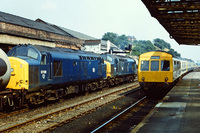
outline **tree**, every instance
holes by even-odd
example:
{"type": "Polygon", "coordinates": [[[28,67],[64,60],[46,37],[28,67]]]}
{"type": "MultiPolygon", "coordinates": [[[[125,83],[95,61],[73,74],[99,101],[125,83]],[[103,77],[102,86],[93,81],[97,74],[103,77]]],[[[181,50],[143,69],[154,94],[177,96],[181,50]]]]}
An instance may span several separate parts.
{"type": "Polygon", "coordinates": [[[173,49],[172,49],[170,44],[166,42],[162,39],[157,38],[153,40],[153,44],[151,41],[147,40],[138,40],[140,41],[134,40],[133,42],[128,40],[128,36],[124,35],[124,34],[119,36],[118,34],[110,32],[108,32],[103,35],[102,40],[108,40],[123,50],[125,50],[125,47],[128,47],[129,45],[133,45],[131,54],[134,55],[139,55],[143,53],[151,51],[156,50],[156,47],[161,48],[159,49],[164,50],[166,48],[170,50],[168,52],[174,56],[179,56],[180,58],[180,54],[176,51],[173,49]]]}
{"type": "Polygon", "coordinates": [[[180,57],[181,56],[178,52],[171,48],[168,52],[168,53],[172,54],[173,57],[177,57],[176,56],[180,57]]]}
{"type": "Polygon", "coordinates": [[[148,40],[148,41],[141,40],[139,41],[135,41],[133,42],[135,46],[134,47],[132,50],[132,54],[135,55],[139,56],[140,54],[151,51],[156,50],[155,46],[151,43],[152,42],[148,40]]]}
{"type": "Polygon", "coordinates": [[[108,32],[104,34],[102,38],[102,40],[106,40],[107,41],[108,40],[114,44],[119,47],[123,50],[126,48],[124,47],[126,47],[130,44],[132,43],[129,41],[127,36],[123,34],[123,35],[120,36],[115,33],[109,32],[108,32]]]}
{"type": "Polygon", "coordinates": [[[171,47],[171,45],[163,40],[164,39],[161,39],[157,38],[153,40],[154,45],[163,50],[165,48],[170,49],[171,47]]]}
{"type": "Polygon", "coordinates": [[[114,44],[118,46],[117,44],[118,44],[118,41],[117,38],[118,38],[118,35],[116,33],[108,32],[103,35],[102,40],[106,40],[106,41],[108,40],[114,44]],[[117,43],[117,44],[116,43],[117,43]]]}

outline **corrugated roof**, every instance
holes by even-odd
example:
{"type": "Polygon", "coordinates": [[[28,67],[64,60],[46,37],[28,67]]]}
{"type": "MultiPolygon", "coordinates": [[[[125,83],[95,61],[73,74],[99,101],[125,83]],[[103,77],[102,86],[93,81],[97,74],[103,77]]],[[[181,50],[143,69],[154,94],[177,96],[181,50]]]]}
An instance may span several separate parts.
{"type": "Polygon", "coordinates": [[[58,26],[60,28],[64,31],[68,33],[77,38],[85,40],[98,40],[98,39],[87,35],[79,32],[75,31],[65,28],[58,26]]]}
{"type": "Polygon", "coordinates": [[[64,34],[68,34],[76,38],[84,40],[99,40],[99,39],[92,37],[82,33],[68,29],[63,27],[52,24],[48,22],[42,20],[38,18],[36,21],[44,23],[57,29],[60,30],[60,31],[66,33],[64,34]]]}
{"type": "Polygon", "coordinates": [[[59,30],[49,25],[38,22],[28,19],[14,15],[6,13],[0,11],[0,21],[3,22],[12,24],[17,25],[19,25],[25,27],[36,29],[49,32],[58,34],[63,35],[67,36],[65,35],[68,35],[66,33],[59,30]]]}

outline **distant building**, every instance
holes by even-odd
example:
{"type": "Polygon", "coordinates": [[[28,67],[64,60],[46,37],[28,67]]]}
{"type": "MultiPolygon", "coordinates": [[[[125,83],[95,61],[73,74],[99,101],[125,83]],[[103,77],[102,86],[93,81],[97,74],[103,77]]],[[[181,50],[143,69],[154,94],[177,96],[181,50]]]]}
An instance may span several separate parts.
{"type": "Polygon", "coordinates": [[[115,52],[120,52],[118,53],[112,53],[115,54],[122,55],[126,55],[126,54],[122,52],[125,52],[118,47],[108,40],[109,41],[101,40],[99,41],[101,42],[94,44],[96,43],[90,44],[84,44],[82,48],[82,50],[87,51],[89,51],[100,54],[105,53],[109,53],[110,49],[111,50],[115,52]]]}
{"type": "Polygon", "coordinates": [[[35,20],[35,21],[21,17],[6,13],[2,12],[0,12],[0,48],[1,48],[6,52],[8,52],[13,46],[21,44],[43,45],[53,47],[62,47],[74,49],[81,49],[86,51],[90,51],[101,54],[102,53],[106,53],[110,50],[121,52],[121,55],[125,55],[122,50],[109,41],[106,41],[92,37],[82,33],[75,31],[59,26],[46,22],[40,19],[35,20]]]}

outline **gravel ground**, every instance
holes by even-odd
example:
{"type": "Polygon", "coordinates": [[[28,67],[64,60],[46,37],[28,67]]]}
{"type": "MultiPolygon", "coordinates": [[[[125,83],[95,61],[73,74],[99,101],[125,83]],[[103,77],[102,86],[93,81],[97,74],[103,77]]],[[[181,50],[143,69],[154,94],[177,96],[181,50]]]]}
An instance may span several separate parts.
{"type": "MultiPolygon", "coordinates": [[[[143,91],[137,91],[139,92],[130,95],[105,106],[90,114],[88,114],[67,124],[55,129],[56,130],[51,131],[51,133],[67,133],[65,132],[74,133],[83,133],[90,132],[106,121],[114,115],[120,112],[125,108],[132,104],[139,99],[145,95],[143,91]]],[[[130,123],[130,130],[132,126],[130,123]]]]}
{"type": "MultiPolygon", "coordinates": [[[[115,87],[115,88],[106,89],[102,91],[94,92],[85,96],[79,96],[75,98],[70,98],[61,102],[56,102],[58,103],[52,102],[55,104],[52,104],[45,106],[40,107],[36,109],[33,109],[27,112],[20,114],[14,116],[8,117],[5,118],[0,120],[0,129],[7,127],[8,127],[15,124],[20,123],[27,120],[31,118],[34,118],[40,116],[42,114],[48,113],[49,111],[53,111],[64,106],[65,106],[80,102],[84,100],[95,96],[104,93],[111,91],[118,88],[119,87],[115,87]]],[[[123,86],[127,86],[131,84],[125,84],[127,85],[123,85],[123,86]]]]}

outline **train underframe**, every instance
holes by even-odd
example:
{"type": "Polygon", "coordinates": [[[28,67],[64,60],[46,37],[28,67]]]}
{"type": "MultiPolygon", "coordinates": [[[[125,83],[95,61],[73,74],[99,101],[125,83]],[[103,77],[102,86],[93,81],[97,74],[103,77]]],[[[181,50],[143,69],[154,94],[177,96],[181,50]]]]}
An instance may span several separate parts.
{"type": "Polygon", "coordinates": [[[162,99],[164,95],[168,92],[170,87],[172,84],[173,83],[163,82],[140,82],[140,87],[145,91],[148,98],[153,99],[157,99],[155,100],[162,99]]]}
{"type": "Polygon", "coordinates": [[[29,92],[26,90],[20,89],[22,90],[15,90],[9,89],[11,90],[1,92],[0,95],[0,111],[8,111],[21,108],[25,106],[30,106],[40,104],[50,100],[57,100],[70,94],[75,94],[88,92],[102,89],[103,88],[109,87],[121,84],[122,83],[129,82],[133,82],[135,77],[135,75],[130,75],[126,76],[120,76],[113,78],[101,79],[95,80],[88,82],[89,81],[79,82],[75,82],[68,84],[51,85],[45,86],[33,92],[29,92]]]}

